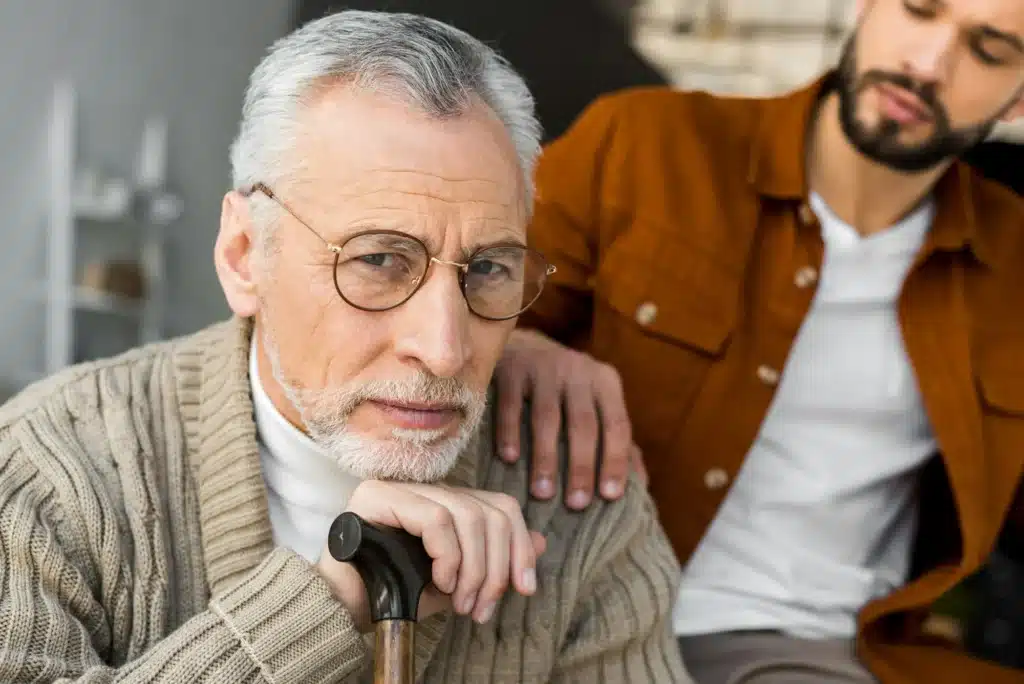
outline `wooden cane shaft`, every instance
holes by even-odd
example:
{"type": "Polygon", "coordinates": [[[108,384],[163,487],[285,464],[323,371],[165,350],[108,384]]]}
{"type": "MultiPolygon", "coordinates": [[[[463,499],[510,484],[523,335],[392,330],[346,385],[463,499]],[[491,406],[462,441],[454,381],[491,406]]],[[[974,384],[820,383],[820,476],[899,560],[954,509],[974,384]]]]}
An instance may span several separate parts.
{"type": "Polygon", "coordinates": [[[375,651],[374,684],[413,684],[415,675],[414,656],[414,622],[402,620],[382,620],[376,624],[375,637],[375,651]]]}

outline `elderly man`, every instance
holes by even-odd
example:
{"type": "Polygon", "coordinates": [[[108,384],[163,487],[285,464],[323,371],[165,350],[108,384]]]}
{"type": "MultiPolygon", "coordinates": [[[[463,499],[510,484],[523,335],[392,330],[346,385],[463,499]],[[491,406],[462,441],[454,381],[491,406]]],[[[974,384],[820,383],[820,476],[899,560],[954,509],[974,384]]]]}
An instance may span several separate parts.
{"type": "Polygon", "coordinates": [[[369,665],[367,597],[357,571],[324,552],[329,525],[343,509],[421,537],[433,560],[432,583],[421,601],[416,655],[418,682],[687,682],[667,622],[679,569],[642,487],[631,486],[622,500],[573,514],[559,502],[528,502],[528,469],[495,459],[487,393],[492,371],[518,316],[539,294],[550,266],[523,245],[538,132],[527,87],[505,63],[483,44],[441,23],[409,15],[345,12],[311,23],[277,44],[253,75],[232,157],[236,190],[225,195],[214,263],[234,318],[190,336],[69,370],[19,395],[0,412],[0,680],[7,682],[365,682],[369,665]]]}

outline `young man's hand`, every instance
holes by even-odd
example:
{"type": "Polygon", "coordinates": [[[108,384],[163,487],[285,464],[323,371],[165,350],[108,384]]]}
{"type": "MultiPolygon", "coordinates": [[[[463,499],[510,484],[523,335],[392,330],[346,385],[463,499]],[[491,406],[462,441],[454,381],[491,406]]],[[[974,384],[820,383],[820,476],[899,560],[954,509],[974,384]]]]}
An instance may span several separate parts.
{"type": "Polygon", "coordinates": [[[531,490],[535,497],[545,499],[555,496],[554,483],[558,465],[558,442],[564,407],[569,446],[569,475],[565,501],[573,509],[585,508],[592,500],[598,469],[600,473],[600,495],[612,501],[622,496],[631,466],[646,483],[646,474],[640,449],[634,444],[620,379],[616,370],[584,353],[570,349],[537,332],[526,330],[515,330],[495,371],[498,393],[497,444],[502,458],[513,463],[520,457],[520,429],[524,398],[531,398],[533,440],[531,490]]]}

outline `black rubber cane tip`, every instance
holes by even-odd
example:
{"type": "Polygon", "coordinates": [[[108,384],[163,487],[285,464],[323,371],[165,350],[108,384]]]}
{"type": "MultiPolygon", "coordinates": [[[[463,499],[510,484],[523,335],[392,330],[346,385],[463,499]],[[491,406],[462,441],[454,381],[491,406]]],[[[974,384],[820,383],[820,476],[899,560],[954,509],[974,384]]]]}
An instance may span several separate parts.
{"type": "Polygon", "coordinates": [[[356,513],[344,512],[333,521],[329,532],[328,547],[332,557],[339,562],[349,562],[353,560],[361,547],[363,539],[363,522],[356,513]]]}

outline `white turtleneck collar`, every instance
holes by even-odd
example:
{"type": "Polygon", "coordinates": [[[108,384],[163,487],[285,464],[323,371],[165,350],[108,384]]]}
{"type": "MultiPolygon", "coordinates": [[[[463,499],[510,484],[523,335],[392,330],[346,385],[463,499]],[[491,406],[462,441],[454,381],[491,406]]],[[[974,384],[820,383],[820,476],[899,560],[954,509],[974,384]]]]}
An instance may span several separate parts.
{"type": "Polygon", "coordinates": [[[250,354],[249,373],[263,474],[267,489],[274,544],[291,549],[311,562],[316,562],[324,548],[329,528],[335,517],[344,510],[351,495],[360,482],[356,477],[344,471],[331,456],[308,436],[289,422],[278,410],[264,389],[259,376],[256,349],[256,337],[254,333],[250,354]]]}

